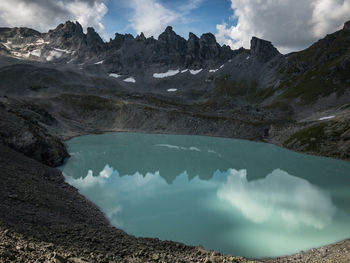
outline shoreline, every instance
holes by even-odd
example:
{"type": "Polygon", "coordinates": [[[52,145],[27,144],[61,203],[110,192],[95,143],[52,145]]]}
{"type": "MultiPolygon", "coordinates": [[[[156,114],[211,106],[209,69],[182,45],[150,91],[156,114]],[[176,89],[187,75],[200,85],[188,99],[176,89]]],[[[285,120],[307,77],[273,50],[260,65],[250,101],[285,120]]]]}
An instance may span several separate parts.
{"type": "Polygon", "coordinates": [[[242,140],[246,140],[252,142],[268,144],[270,144],[283,149],[297,153],[309,155],[318,157],[336,159],[342,161],[350,161],[350,159],[345,158],[341,158],[338,156],[326,156],[316,152],[313,152],[309,151],[309,152],[293,149],[287,148],[280,144],[277,144],[271,141],[263,139],[262,140],[258,140],[235,137],[225,136],[212,135],[200,134],[194,134],[170,132],[154,131],[149,131],[127,130],[106,130],[104,131],[98,131],[86,133],[83,133],[66,137],[65,136],[62,140],[65,142],[77,137],[83,136],[94,135],[101,135],[111,133],[134,133],[144,134],[167,135],[190,136],[197,136],[217,138],[230,139],[242,140]]]}
{"type": "MultiPolygon", "coordinates": [[[[106,131],[99,131],[90,133],[75,135],[65,139],[65,142],[77,137],[83,136],[96,135],[101,135],[111,133],[123,133],[146,134],[164,135],[185,136],[192,136],[209,137],[226,139],[245,140],[252,142],[259,143],[270,144],[288,151],[291,151],[296,153],[309,155],[317,157],[328,158],[336,159],[342,161],[348,161],[347,159],[343,159],[334,157],[330,157],[306,152],[292,150],[287,148],[280,145],[275,144],[268,141],[250,140],[238,138],[226,137],[211,135],[188,134],[182,133],[161,132],[159,131],[151,132],[147,131],[127,130],[110,130],[106,131]]],[[[336,246],[339,244],[350,243],[350,237],[348,238],[339,240],[332,243],[313,248],[306,250],[302,250],[293,254],[284,255],[280,256],[273,257],[253,258],[246,258],[247,260],[251,260],[254,262],[290,262],[290,259],[294,259],[299,257],[301,259],[307,255],[317,252],[318,250],[322,251],[325,249],[327,252],[327,248],[330,247],[336,246]]],[[[225,256],[242,257],[238,255],[226,254],[222,254],[225,256]]],[[[176,242],[169,240],[159,240],[162,242],[169,242],[167,241],[176,242]]],[[[151,237],[136,237],[139,238],[149,238],[154,239],[151,237]]],[[[193,245],[183,244],[186,246],[191,246],[193,245]]],[[[200,244],[199,247],[203,247],[200,244]]],[[[127,235],[131,235],[129,234],[126,232],[127,235]]],[[[304,262],[303,260],[299,262],[304,262]]]]}

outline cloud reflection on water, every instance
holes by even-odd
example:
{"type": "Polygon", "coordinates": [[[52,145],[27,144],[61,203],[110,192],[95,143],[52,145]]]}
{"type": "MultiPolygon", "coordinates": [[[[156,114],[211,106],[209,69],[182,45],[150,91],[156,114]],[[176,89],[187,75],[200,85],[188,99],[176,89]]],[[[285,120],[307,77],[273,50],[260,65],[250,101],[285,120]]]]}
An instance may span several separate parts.
{"type": "Polygon", "coordinates": [[[100,172],[98,176],[94,176],[92,170],[88,170],[88,171],[87,175],[83,178],[79,178],[75,179],[72,177],[66,177],[69,184],[71,184],[78,187],[79,188],[88,188],[93,187],[97,185],[103,186],[107,180],[113,173],[117,173],[118,176],[118,172],[113,170],[114,169],[107,164],[101,172],[100,172]]]}
{"type": "MultiPolygon", "coordinates": [[[[216,181],[217,187],[217,199],[227,201],[232,206],[239,210],[246,218],[255,223],[264,223],[270,221],[275,218],[279,218],[287,227],[298,227],[301,225],[311,226],[317,229],[322,229],[331,222],[336,210],[329,195],[310,183],[304,179],[290,175],[286,172],[279,169],[275,170],[264,178],[247,182],[247,170],[239,170],[229,169],[224,173],[218,172],[214,173],[213,180],[226,177],[226,183],[222,184],[222,180],[216,181]]],[[[143,199],[148,196],[153,195],[168,185],[158,171],[151,173],[142,174],[137,172],[132,175],[126,175],[119,177],[119,172],[107,164],[102,171],[99,172],[98,176],[93,176],[93,171],[89,170],[87,175],[83,178],[74,179],[68,176],[67,181],[80,189],[87,189],[95,187],[100,187],[104,189],[101,195],[114,199],[117,192],[123,192],[122,196],[119,200],[117,206],[108,208],[107,215],[110,219],[122,211],[121,204],[125,198],[139,196],[143,199]],[[117,179],[118,190],[113,186],[117,179]],[[110,180],[107,188],[105,185],[108,180],[110,180]]],[[[176,177],[178,182],[180,178],[185,177],[185,182],[190,180],[186,171],[176,177]]],[[[198,179],[196,184],[205,184],[206,181],[198,179]]],[[[174,189],[165,188],[169,191],[174,191],[174,189]]],[[[182,183],[176,187],[183,186],[182,183]]]]}
{"type": "Polygon", "coordinates": [[[306,180],[290,175],[286,172],[279,169],[275,170],[264,178],[248,182],[246,170],[239,170],[229,169],[227,172],[227,182],[218,188],[217,195],[219,199],[228,201],[232,206],[236,208],[248,219],[256,223],[263,223],[278,216],[289,227],[297,227],[301,225],[311,226],[318,229],[322,229],[331,222],[337,208],[333,204],[329,195],[311,184],[306,180]]]}

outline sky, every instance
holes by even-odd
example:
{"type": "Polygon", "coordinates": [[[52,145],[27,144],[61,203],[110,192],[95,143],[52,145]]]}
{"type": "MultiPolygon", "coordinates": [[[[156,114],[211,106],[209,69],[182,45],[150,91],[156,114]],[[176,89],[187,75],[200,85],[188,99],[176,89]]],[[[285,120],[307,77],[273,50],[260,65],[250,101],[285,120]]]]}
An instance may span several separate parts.
{"type": "Polygon", "coordinates": [[[187,39],[190,31],[198,36],[209,31],[215,35],[219,43],[229,45],[234,49],[242,47],[249,48],[252,35],[270,41],[283,53],[302,50],[326,35],[342,28],[343,24],[350,19],[350,0],[0,0],[0,27],[26,26],[44,32],[68,20],[80,22],[84,27],[93,26],[106,42],[117,33],[130,33],[135,36],[142,32],[148,37],[153,36],[157,38],[162,31],[170,24],[176,33],[187,39]]]}

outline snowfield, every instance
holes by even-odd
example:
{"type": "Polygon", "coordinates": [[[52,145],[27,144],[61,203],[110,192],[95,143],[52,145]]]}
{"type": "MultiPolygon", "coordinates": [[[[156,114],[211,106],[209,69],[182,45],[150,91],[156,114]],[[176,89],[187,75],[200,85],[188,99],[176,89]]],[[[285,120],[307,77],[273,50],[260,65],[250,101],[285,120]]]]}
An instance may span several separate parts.
{"type": "Polygon", "coordinates": [[[178,74],[179,73],[181,72],[178,70],[168,70],[167,72],[163,73],[154,73],[153,76],[155,78],[164,78],[174,76],[178,74]]]}
{"type": "Polygon", "coordinates": [[[332,119],[336,117],[334,116],[327,116],[325,117],[319,118],[319,120],[323,120],[332,119]]]}
{"type": "Polygon", "coordinates": [[[130,77],[125,79],[122,81],[132,83],[136,83],[136,81],[134,77],[130,77]]]}
{"type": "Polygon", "coordinates": [[[111,77],[118,78],[122,76],[123,75],[121,75],[114,73],[110,73],[109,76],[111,77]]]}
{"type": "Polygon", "coordinates": [[[196,75],[202,71],[204,69],[200,69],[198,70],[190,70],[190,72],[192,75],[196,75]]]}
{"type": "Polygon", "coordinates": [[[167,92],[176,92],[178,90],[176,89],[168,89],[167,92]]]}

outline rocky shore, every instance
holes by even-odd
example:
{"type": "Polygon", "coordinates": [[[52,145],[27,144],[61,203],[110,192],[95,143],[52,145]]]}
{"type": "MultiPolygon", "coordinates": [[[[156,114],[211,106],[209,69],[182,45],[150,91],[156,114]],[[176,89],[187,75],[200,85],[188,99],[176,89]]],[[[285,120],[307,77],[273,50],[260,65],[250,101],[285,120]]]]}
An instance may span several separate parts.
{"type": "MultiPolygon", "coordinates": [[[[131,130],[133,126],[132,117],[140,124],[137,115],[146,108],[150,119],[156,121],[158,116],[154,110],[161,104],[141,105],[134,101],[123,104],[113,100],[108,109],[109,113],[108,117],[102,118],[106,109],[106,101],[102,99],[104,107],[100,108],[96,98],[93,105],[79,98],[83,104],[76,103],[72,106],[70,102],[54,99],[49,106],[39,106],[28,101],[21,101],[3,97],[0,106],[1,118],[0,171],[1,180],[0,189],[0,262],[7,262],[212,262],[348,262],[350,258],[350,240],[291,256],[271,259],[254,260],[224,255],[198,247],[193,247],[173,242],[147,238],[135,238],[111,226],[97,207],[80,195],[76,189],[65,183],[62,175],[56,168],[50,168],[58,165],[68,156],[62,139],[83,134],[117,130],[110,121],[118,116],[118,112],[123,111],[125,120],[117,122],[119,127],[131,130]],[[133,115],[130,119],[125,117],[126,112],[133,115]],[[78,116],[88,121],[79,122],[78,116]],[[128,103],[128,107],[122,106],[128,103]]],[[[204,113],[199,117],[192,112],[188,116],[175,110],[161,114],[165,123],[155,122],[158,126],[141,126],[143,132],[184,133],[236,137],[228,132],[237,122],[223,118],[217,120],[208,118],[204,113]],[[174,126],[166,126],[169,117],[174,126]],[[196,121],[202,129],[195,130],[196,121]],[[223,125],[227,125],[225,129],[219,129],[223,125]],[[212,125],[213,129],[208,129],[208,125],[212,125]],[[161,127],[170,127],[168,130],[161,127]]],[[[244,133],[247,139],[264,140],[268,141],[270,137],[276,139],[274,143],[279,144],[285,139],[278,134],[287,134],[281,129],[266,134],[266,123],[243,124],[251,129],[251,133],[244,133]]],[[[294,124],[293,129],[284,127],[293,133],[315,124],[307,122],[303,124],[294,124]]],[[[348,124],[349,119],[345,118],[331,121],[348,124]]]]}

